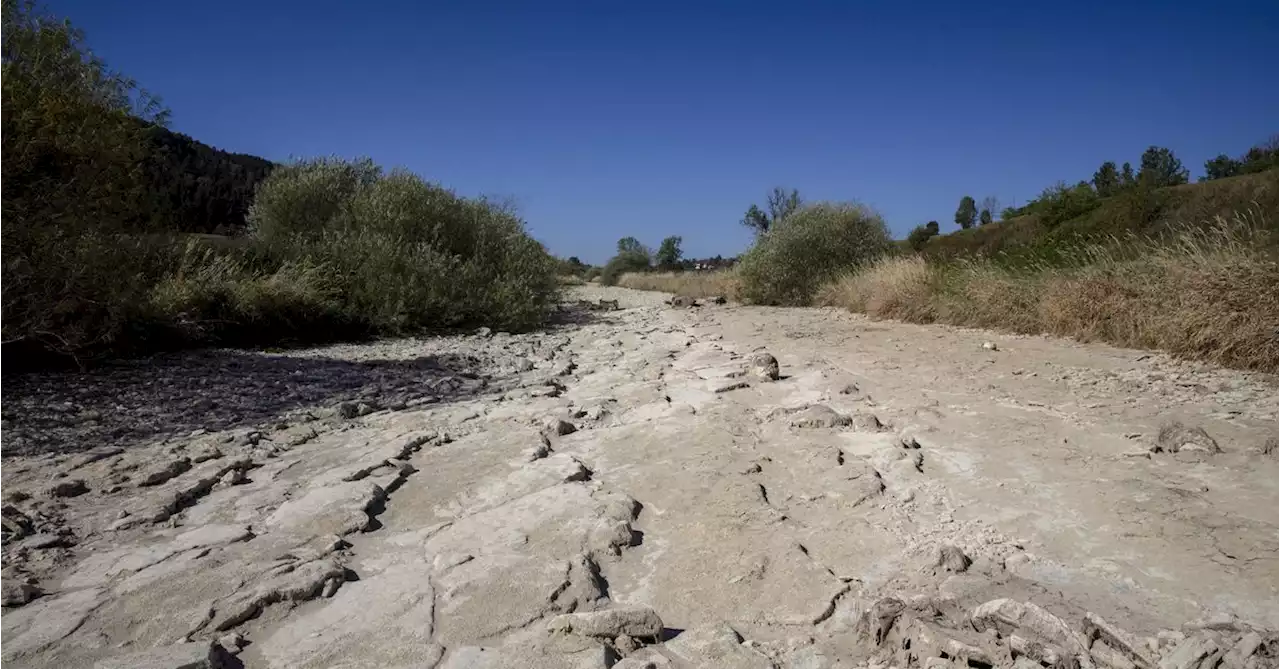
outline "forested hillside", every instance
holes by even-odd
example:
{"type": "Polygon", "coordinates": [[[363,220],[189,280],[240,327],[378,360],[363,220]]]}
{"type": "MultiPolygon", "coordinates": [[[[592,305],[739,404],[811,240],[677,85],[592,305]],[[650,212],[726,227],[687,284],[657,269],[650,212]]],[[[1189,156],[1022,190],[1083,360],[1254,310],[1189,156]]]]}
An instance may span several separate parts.
{"type": "Polygon", "coordinates": [[[256,156],[223,151],[158,125],[148,127],[146,138],[148,152],[146,164],[147,191],[153,200],[155,220],[165,227],[182,232],[197,233],[238,234],[244,230],[246,218],[256,185],[266,178],[274,166],[272,162],[256,156]]]}

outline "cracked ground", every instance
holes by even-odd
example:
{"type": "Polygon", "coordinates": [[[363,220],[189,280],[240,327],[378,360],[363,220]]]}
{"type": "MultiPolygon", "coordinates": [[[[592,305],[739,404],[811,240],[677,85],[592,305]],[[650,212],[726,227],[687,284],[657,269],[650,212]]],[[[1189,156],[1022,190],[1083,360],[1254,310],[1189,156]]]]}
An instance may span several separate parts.
{"type": "MultiPolygon", "coordinates": [[[[621,311],[596,311],[545,332],[392,341],[281,353],[199,352],[125,363],[92,372],[5,378],[3,662],[14,667],[173,666],[318,667],[879,666],[895,620],[919,643],[951,611],[972,611],[950,640],[967,648],[967,665],[1069,666],[1055,656],[1008,650],[1003,659],[972,660],[986,642],[973,630],[1011,639],[996,600],[1027,602],[1072,626],[1095,615],[1126,633],[1091,633],[1081,659],[1110,669],[1274,666],[1277,613],[1276,379],[1104,346],[951,328],[875,322],[831,310],[720,306],[671,309],[660,294],[584,287],[578,297],[619,299],[621,311]],[[548,632],[555,616],[638,607],[658,613],[663,631],[638,641],[548,632]],[[1204,428],[1223,452],[1154,450],[1161,427],[1173,421],[1204,428]],[[752,373],[761,349],[776,357],[782,374],[775,380],[752,373]],[[212,648],[219,658],[186,665],[172,658],[212,648]]],[[[896,660],[897,666],[957,662],[954,650],[896,660]]]]}

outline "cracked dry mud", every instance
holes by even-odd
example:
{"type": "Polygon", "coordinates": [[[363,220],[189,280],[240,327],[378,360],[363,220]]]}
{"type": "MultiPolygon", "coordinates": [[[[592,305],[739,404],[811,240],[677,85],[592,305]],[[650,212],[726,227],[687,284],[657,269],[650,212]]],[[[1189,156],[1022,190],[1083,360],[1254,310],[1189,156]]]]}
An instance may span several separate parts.
{"type": "Polygon", "coordinates": [[[282,354],[211,352],[166,356],[88,373],[5,378],[3,663],[13,667],[949,667],[1156,669],[1260,668],[1277,666],[1276,379],[1172,361],[1160,355],[1046,339],[877,322],[829,310],[784,310],[735,306],[667,307],[660,295],[587,287],[578,297],[619,299],[622,310],[586,313],[579,323],[532,335],[491,334],[334,347],[282,354]],[[777,358],[777,372],[759,373],[762,349],[777,358]]]}

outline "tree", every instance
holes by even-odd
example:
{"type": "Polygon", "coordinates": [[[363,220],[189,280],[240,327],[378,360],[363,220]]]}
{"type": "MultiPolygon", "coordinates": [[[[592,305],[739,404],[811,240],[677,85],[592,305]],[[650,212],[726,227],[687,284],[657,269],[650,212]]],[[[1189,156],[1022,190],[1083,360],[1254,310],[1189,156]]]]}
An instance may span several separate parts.
{"type": "Polygon", "coordinates": [[[1018,209],[1014,207],[1005,207],[1001,212],[1000,220],[1006,221],[1021,215],[1018,209]]]}
{"type": "Polygon", "coordinates": [[[767,197],[768,214],[755,205],[751,205],[741,221],[742,224],[754,230],[758,236],[767,233],[801,207],[801,200],[797,190],[793,189],[788,191],[780,187],[775,187],[767,197]]]}
{"type": "Polygon", "coordinates": [[[973,226],[977,217],[977,208],[974,199],[970,196],[966,195],[961,200],[958,208],[955,214],[955,221],[958,226],[963,229],[968,229],[973,226]]]}
{"type": "Polygon", "coordinates": [[[924,227],[929,231],[931,235],[935,235],[939,234],[940,230],[939,223],[936,221],[929,221],[924,227]]]}
{"type": "Polygon", "coordinates": [[[674,270],[679,266],[682,255],[682,251],[680,247],[683,238],[679,236],[670,236],[663,239],[655,256],[656,262],[659,268],[668,271],[674,270]]]}
{"type": "Polygon", "coordinates": [[[935,224],[933,228],[928,225],[918,226],[911,230],[907,237],[907,243],[913,250],[918,252],[922,250],[930,239],[938,234],[938,229],[935,224]]]}
{"type": "Polygon", "coordinates": [[[643,253],[647,255],[647,250],[635,237],[629,236],[620,239],[617,244],[617,251],[619,255],[634,254],[643,253]]]}
{"type": "Polygon", "coordinates": [[[1239,174],[1242,165],[1237,161],[1225,154],[1221,154],[1205,162],[1205,175],[1201,180],[1203,181],[1230,177],[1239,174]]]}
{"type": "Polygon", "coordinates": [[[1094,188],[1100,197],[1107,197],[1114,194],[1120,188],[1120,176],[1115,163],[1111,160],[1103,163],[1099,169],[1095,172],[1092,182],[1094,188]]]}
{"type": "Polygon", "coordinates": [[[1177,185],[1187,183],[1189,173],[1169,149],[1163,147],[1151,146],[1142,154],[1138,176],[1138,181],[1149,187],[1156,188],[1177,185]]]}
{"type": "Polygon", "coordinates": [[[1125,162],[1122,167],[1120,177],[1120,186],[1123,188],[1129,187],[1135,185],[1136,181],[1132,167],[1129,162],[1125,162]]]}
{"type": "Polygon", "coordinates": [[[993,196],[985,196],[979,207],[979,220],[981,225],[987,225],[993,222],[995,213],[999,207],[997,199],[993,196]]]}

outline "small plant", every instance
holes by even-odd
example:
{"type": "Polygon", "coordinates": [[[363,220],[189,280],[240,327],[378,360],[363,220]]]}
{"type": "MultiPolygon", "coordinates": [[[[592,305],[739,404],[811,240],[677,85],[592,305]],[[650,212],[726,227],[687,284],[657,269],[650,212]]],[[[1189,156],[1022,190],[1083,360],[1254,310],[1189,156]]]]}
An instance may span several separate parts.
{"type": "Polygon", "coordinates": [[[743,258],[738,268],[742,294],[746,300],[762,304],[801,305],[809,303],[820,286],[841,272],[876,259],[892,247],[885,223],[876,212],[862,205],[847,203],[819,203],[801,208],[761,239],[743,258]]]}

